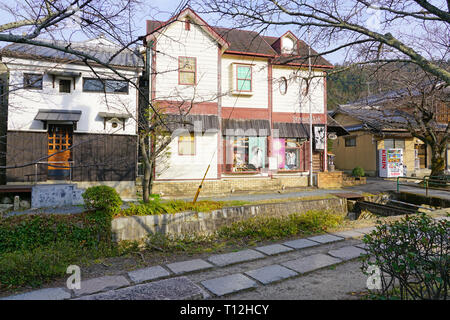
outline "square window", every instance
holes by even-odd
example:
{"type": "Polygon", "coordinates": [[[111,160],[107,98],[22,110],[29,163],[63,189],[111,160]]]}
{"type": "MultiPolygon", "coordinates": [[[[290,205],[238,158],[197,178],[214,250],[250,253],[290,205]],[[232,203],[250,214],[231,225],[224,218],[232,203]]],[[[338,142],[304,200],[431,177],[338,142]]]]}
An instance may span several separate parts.
{"type": "Polygon", "coordinates": [[[70,93],[71,91],[71,80],[60,80],[59,83],[59,92],[62,93],[70,93]]]}
{"type": "Polygon", "coordinates": [[[350,137],[345,139],[345,147],[352,147],[356,146],[356,137],[350,137]]]}
{"type": "Polygon", "coordinates": [[[179,57],[179,84],[182,85],[195,85],[196,81],[196,58],[188,57],[179,57]]]}

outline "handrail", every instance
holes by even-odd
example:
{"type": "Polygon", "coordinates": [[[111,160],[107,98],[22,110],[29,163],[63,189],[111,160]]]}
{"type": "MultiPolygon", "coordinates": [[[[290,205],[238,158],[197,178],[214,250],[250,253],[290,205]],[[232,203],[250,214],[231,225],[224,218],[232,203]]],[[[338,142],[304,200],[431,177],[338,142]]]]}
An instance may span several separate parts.
{"type": "MultiPolygon", "coordinates": [[[[434,185],[440,185],[447,186],[448,182],[450,182],[450,178],[448,181],[446,178],[444,183],[442,179],[431,179],[432,176],[425,176],[421,179],[416,177],[397,177],[397,192],[400,192],[400,185],[411,186],[409,187],[425,188],[427,197],[429,196],[430,182],[434,185]],[[400,183],[400,179],[420,180],[421,182],[417,185],[406,184],[402,184],[400,183]],[[423,183],[423,187],[419,185],[423,183]]],[[[450,190],[438,188],[432,188],[432,189],[444,191],[448,191],[450,190]]],[[[436,178],[438,177],[434,177],[432,178],[436,178]]]]}
{"type": "Polygon", "coordinates": [[[34,164],[35,166],[35,184],[37,184],[37,178],[38,174],[37,172],[38,164],[43,164],[57,168],[65,168],[69,169],[69,181],[72,181],[72,172],[75,161],[39,161],[34,164]],[[57,164],[59,163],[69,163],[69,167],[65,166],[62,166],[54,165],[52,164],[57,164]]]}

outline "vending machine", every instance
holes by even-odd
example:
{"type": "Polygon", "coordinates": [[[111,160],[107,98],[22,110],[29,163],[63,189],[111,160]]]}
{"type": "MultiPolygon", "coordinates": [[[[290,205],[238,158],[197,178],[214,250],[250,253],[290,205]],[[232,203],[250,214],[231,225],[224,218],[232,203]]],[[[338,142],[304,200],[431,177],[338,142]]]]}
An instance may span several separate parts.
{"type": "Polygon", "coordinates": [[[403,149],[380,149],[379,152],[379,173],[380,177],[388,177],[386,178],[395,177],[399,177],[404,176],[403,152],[403,149]]]}

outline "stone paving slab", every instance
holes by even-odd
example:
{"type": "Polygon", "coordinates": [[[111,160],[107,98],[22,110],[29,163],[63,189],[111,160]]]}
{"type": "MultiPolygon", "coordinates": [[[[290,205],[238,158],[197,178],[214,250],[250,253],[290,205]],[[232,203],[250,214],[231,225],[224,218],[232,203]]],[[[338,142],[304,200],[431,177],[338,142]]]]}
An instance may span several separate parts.
{"type": "Polygon", "coordinates": [[[293,251],[293,249],[283,245],[279,244],[272,244],[274,245],[269,245],[255,248],[255,250],[259,251],[267,255],[274,255],[290,251],[293,251]]]}
{"type": "Polygon", "coordinates": [[[147,281],[154,280],[169,276],[170,272],[164,269],[163,267],[159,266],[152,266],[154,267],[150,267],[136,270],[129,272],[128,271],[128,275],[133,282],[135,283],[139,283],[147,281]]]}
{"type": "Polygon", "coordinates": [[[136,285],[116,290],[112,290],[97,294],[84,296],[75,300],[196,300],[204,298],[205,291],[191,281],[186,277],[179,277],[136,285]]]}
{"type": "Polygon", "coordinates": [[[1,299],[0,300],[62,300],[71,298],[71,294],[63,288],[46,288],[25,293],[6,297],[1,299]]]}
{"type": "Polygon", "coordinates": [[[329,266],[342,262],[341,260],[330,256],[325,254],[316,254],[308,256],[301,258],[285,262],[285,263],[280,264],[286,267],[302,274],[329,266]]]}
{"type": "Polygon", "coordinates": [[[221,296],[232,293],[256,287],[257,283],[253,280],[247,277],[242,274],[234,274],[226,276],[212,279],[201,282],[202,285],[217,296],[221,296]]]}
{"type": "Polygon", "coordinates": [[[366,250],[368,246],[366,245],[368,244],[362,243],[356,245],[355,246],[364,250],[366,250]]]}
{"type": "Polygon", "coordinates": [[[336,235],[327,234],[326,235],[322,235],[306,238],[309,240],[317,242],[322,244],[335,242],[339,241],[344,240],[342,237],[334,236],[336,235]]]}
{"type": "Polygon", "coordinates": [[[81,289],[73,289],[75,296],[91,294],[103,291],[116,289],[122,287],[130,285],[129,281],[123,276],[104,276],[104,277],[89,279],[91,280],[81,281],[81,289]]]}
{"type": "Polygon", "coordinates": [[[296,240],[290,241],[283,243],[283,245],[296,249],[301,249],[319,245],[319,243],[306,239],[300,239],[296,240]]]}
{"type": "Polygon", "coordinates": [[[346,261],[346,260],[350,260],[358,257],[362,254],[366,253],[366,251],[362,249],[355,246],[347,246],[335,250],[331,250],[327,253],[332,256],[340,259],[346,261]]]}
{"type": "Polygon", "coordinates": [[[245,274],[253,278],[266,285],[275,282],[296,276],[298,275],[298,273],[279,265],[269,265],[271,266],[266,266],[258,269],[245,272],[245,274]]]}
{"type": "Polygon", "coordinates": [[[353,230],[347,230],[349,231],[344,231],[332,233],[332,235],[333,235],[345,238],[345,239],[360,238],[364,236],[364,234],[359,232],[357,232],[353,230]]]}
{"type": "Polygon", "coordinates": [[[374,226],[370,227],[369,227],[357,229],[351,230],[357,232],[364,234],[367,234],[371,232],[377,228],[374,226]]]}
{"type": "Polygon", "coordinates": [[[243,250],[241,251],[224,254],[213,255],[207,260],[218,266],[225,266],[237,263],[255,260],[260,259],[266,257],[262,253],[249,249],[247,250],[243,250]]]}
{"type": "Polygon", "coordinates": [[[195,259],[193,260],[192,260],[180,262],[168,264],[166,266],[172,271],[176,274],[181,274],[189,272],[198,271],[208,269],[214,267],[211,264],[203,260],[199,259],[195,259]]]}

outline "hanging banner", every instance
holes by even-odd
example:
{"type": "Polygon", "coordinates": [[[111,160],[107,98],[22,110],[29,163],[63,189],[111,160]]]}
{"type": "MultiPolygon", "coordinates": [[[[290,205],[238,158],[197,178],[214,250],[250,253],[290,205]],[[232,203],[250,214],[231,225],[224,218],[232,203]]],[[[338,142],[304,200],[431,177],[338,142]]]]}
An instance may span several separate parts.
{"type": "Polygon", "coordinates": [[[263,168],[265,167],[266,149],[266,137],[249,137],[248,139],[249,157],[249,165],[253,165],[255,169],[263,168]]]}
{"type": "Polygon", "coordinates": [[[320,126],[316,125],[315,127],[314,125],[314,144],[315,150],[324,150],[325,148],[325,127],[321,125],[320,126]]]}
{"type": "Polygon", "coordinates": [[[285,139],[273,139],[273,156],[277,158],[277,164],[278,162],[277,168],[282,169],[284,169],[285,165],[285,139]]]}

